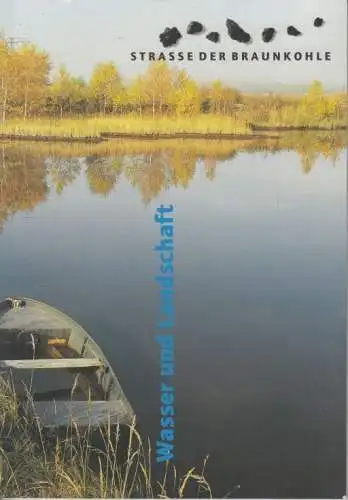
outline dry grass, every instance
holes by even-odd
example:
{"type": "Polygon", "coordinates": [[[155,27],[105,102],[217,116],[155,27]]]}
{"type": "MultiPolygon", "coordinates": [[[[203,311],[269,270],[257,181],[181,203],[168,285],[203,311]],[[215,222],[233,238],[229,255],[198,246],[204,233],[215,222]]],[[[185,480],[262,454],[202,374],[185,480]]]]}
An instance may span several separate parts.
{"type": "Polygon", "coordinates": [[[20,405],[11,378],[0,377],[0,497],[91,498],[169,498],[173,496],[183,498],[188,487],[195,486],[198,497],[212,498],[210,487],[203,476],[206,462],[204,460],[202,474],[197,474],[193,468],[183,477],[178,478],[174,466],[167,464],[161,481],[153,480],[151,466],[151,448],[149,444],[145,446],[134,424],[129,429],[129,438],[122,454],[120,444],[121,429],[117,426],[115,434],[109,424],[97,429],[103,446],[97,447],[92,444],[92,428],[80,429],[74,423],[65,431],[64,435],[52,434],[48,436],[37,421],[32,418],[30,410],[31,400],[30,392],[27,392],[25,403],[26,410],[20,405]]]}
{"type": "Polygon", "coordinates": [[[198,134],[204,137],[214,134],[253,135],[251,124],[267,128],[297,127],[318,128],[333,130],[347,125],[347,112],[328,114],[322,110],[300,104],[296,101],[278,108],[267,106],[261,101],[255,101],[254,105],[247,105],[244,110],[235,112],[229,116],[221,114],[201,114],[190,116],[179,116],[175,115],[165,116],[158,115],[154,117],[146,115],[140,116],[135,114],[98,116],[86,116],[63,118],[31,118],[27,120],[12,118],[4,124],[0,124],[0,134],[26,137],[30,136],[43,138],[58,137],[64,139],[100,138],[102,133],[124,133],[136,136],[158,134],[172,136],[176,134],[198,134]]]}
{"type": "Polygon", "coordinates": [[[316,115],[312,112],[304,107],[298,106],[285,106],[279,110],[271,109],[266,113],[264,117],[260,114],[260,117],[256,112],[253,121],[254,124],[266,127],[280,127],[307,127],[305,128],[317,127],[323,129],[330,129],[334,130],[335,128],[347,125],[347,119],[346,115],[343,119],[336,117],[331,117],[316,115]]]}
{"type": "Polygon", "coordinates": [[[57,136],[67,138],[92,137],[98,137],[103,133],[127,133],[136,135],[147,134],[164,134],[187,133],[210,134],[214,133],[237,134],[253,134],[244,120],[237,120],[229,117],[210,115],[200,115],[192,117],[156,117],[154,121],[153,117],[141,117],[128,115],[121,117],[89,117],[65,119],[31,119],[26,121],[11,119],[4,125],[0,125],[0,134],[5,134],[25,136],[41,136],[48,137],[57,136]]]}

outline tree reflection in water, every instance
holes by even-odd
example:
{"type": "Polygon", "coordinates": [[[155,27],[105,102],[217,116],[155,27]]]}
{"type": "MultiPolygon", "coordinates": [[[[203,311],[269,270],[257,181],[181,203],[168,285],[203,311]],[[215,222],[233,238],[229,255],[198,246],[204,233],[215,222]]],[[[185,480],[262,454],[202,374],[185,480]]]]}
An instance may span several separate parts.
{"type": "Polygon", "coordinates": [[[187,189],[196,174],[197,165],[201,163],[207,180],[213,181],[218,174],[218,163],[223,160],[235,160],[240,152],[264,152],[265,157],[284,151],[295,151],[299,157],[302,170],[306,175],[311,171],[320,157],[331,160],[334,166],[341,151],[348,145],[345,135],[333,134],[291,134],[287,136],[280,136],[278,140],[258,142],[249,140],[246,144],[215,142],[194,143],[176,142],[166,143],[164,147],[160,142],[151,144],[139,143],[110,143],[95,146],[81,145],[51,145],[4,143],[0,146],[0,231],[8,219],[17,212],[33,210],[38,204],[46,200],[50,191],[48,179],[56,192],[60,194],[81,175],[85,175],[91,193],[104,197],[113,193],[122,178],[131,184],[138,192],[144,205],[147,205],[163,191],[173,187],[187,189]]]}

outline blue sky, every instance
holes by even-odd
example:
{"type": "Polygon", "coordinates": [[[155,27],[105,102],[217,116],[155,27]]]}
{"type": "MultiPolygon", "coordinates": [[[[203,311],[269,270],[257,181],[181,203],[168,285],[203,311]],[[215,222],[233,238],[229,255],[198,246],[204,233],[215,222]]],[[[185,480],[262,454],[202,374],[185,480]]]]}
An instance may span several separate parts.
{"type": "Polygon", "coordinates": [[[55,66],[64,63],[74,74],[88,78],[95,63],[107,60],[114,61],[124,77],[128,79],[145,70],[147,62],[130,62],[130,51],[164,50],[157,37],[166,26],[177,26],[183,34],[189,22],[195,20],[202,22],[209,31],[221,32],[222,42],[216,46],[203,37],[185,36],[176,50],[188,51],[213,50],[230,52],[234,50],[275,50],[332,51],[332,61],[324,63],[256,63],[245,62],[235,63],[175,63],[188,70],[192,76],[202,81],[220,79],[231,84],[248,83],[267,85],[272,83],[291,84],[305,84],[317,78],[328,87],[341,87],[345,85],[347,68],[346,62],[347,28],[346,0],[125,0],[1,0],[0,15],[0,28],[8,35],[25,37],[48,51],[55,66]],[[254,39],[253,45],[248,47],[229,40],[224,23],[229,16],[251,33],[254,39]],[[265,46],[260,40],[261,30],[268,26],[275,26],[279,32],[274,42],[265,46]],[[303,37],[295,38],[286,35],[286,27],[291,23],[303,32],[303,37]],[[320,29],[313,28],[313,19],[317,16],[323,17],[327,23],[320,29]]]}

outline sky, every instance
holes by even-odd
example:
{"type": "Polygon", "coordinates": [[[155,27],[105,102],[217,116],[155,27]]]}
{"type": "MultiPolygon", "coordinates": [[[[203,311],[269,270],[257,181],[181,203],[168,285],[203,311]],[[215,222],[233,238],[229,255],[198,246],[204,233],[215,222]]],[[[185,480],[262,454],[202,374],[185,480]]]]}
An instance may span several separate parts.
{"type": "Polygon", "coordinates": [[[277,85],[306,85],[316,79],[321,81],[327,89],[345,88],[347,69],[347,0],[94,0],[1,0],[0,11],[0,28],[8,36],[24,37],[49,52],[55,68],[63,64],[77,76],[88,78],[95,63],[112,60],[127,81],[146,69],[148,62],[130,62],[130,51],[161,51],[168,52],[174,48],[164,49],[157,36],[167,27],[177,26],[184,36],[175,51],[193,52],[206,51],[263,51],[329,51],[333,54],[330,62],[220,62],[182,62],[170,63],[188,71],[191,76],[200,81],[210,81],[220,79],[229,84],[272,86],[277,85]],[[233,41],[228,37],[225,24],[227,18],[233,19],[252,35],[254,42],[250,47],[233,41]],[[214,44],[201,36],[185,35],[187,25],[194,20],[204,23],[208,31],[218,31],[221,35],[221,44],[214,44]],[[261,40],[261,31],[268,26],[276,26],[278,34],[274,42],[265,45],[261,40]],[[286,29],[291,23],[304,33],[302,37],[288,37],[286,29]],[[313,19],[318,16],[324,18],[326,24],[319,29],[313,27],[313,19]]]}

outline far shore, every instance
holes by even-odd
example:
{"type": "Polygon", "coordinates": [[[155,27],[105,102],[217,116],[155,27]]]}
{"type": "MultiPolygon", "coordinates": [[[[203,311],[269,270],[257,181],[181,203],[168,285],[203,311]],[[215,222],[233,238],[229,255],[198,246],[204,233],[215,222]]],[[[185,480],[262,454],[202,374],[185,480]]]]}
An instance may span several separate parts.
{"type": "Polygon", "coordinates": [[[251,125],[251,128],[253,131],[276,132],[303,131],[333,132],[338,131],[348,130],[348,125],[337,125],[333,127],[317,126],[259,126],[251,125]]]}
{"type": "Polygon", "coordinates": [[[216,115],[198,115],[190,118],[166,117],[159,117],[155,120],[145,116],[141,118],[132,116],[122,117],[89,117],[64,119],[40,118],[24,120],[10,120],[4,124],[0,125],[0,141],[60,142],[97,144],[114,139],[135,140],[149,140],[153,141],[166,139],[211,140],[254,140],[279,139],[279,134],[298,131],[303,132],[336,132],[348,129],[347,124],[337,123],[310,124],[306,125],[298,124],[291,125],[285,124],[259,124],[249,123],[245,120],[216,115]]]}
{"type": "Polygon", "coordinates": [[[0,134],[0,140],[11,141],[58,142],[81,143],[86,143],[97,144],[108,141],[110,139],[144,140],[183,139],[227,140],[259,140],[278,139],[278,136],[271,136],[267,134],[216,134],[190,133],[154,134],[108,133],[103,133],[98,136],[89,136],[75,137],[71,136],[37,135],[7,134],[0,134]]]}
{"type": "Polygon", "coordinates": [[[7,141],[57,142],[86,143],[97,144],[114,139],[129,140],[161,140],[165,139],[214,140],[254,140],[277,139],[280,133],[295,131],[315,131],[332,132],[346,130],[348,125],[340,120],[336,121],[321,120],[323,122],[284,121],[255,122],[242,115],[229,116],[214,114],[199,114],[189,117],[182,117],[173,115],[152,117],[145,115],[104,116],[94,115],[67,118],[45,117],[24,119],[12,118],[0,125],[0,140],[7,141]]]}

